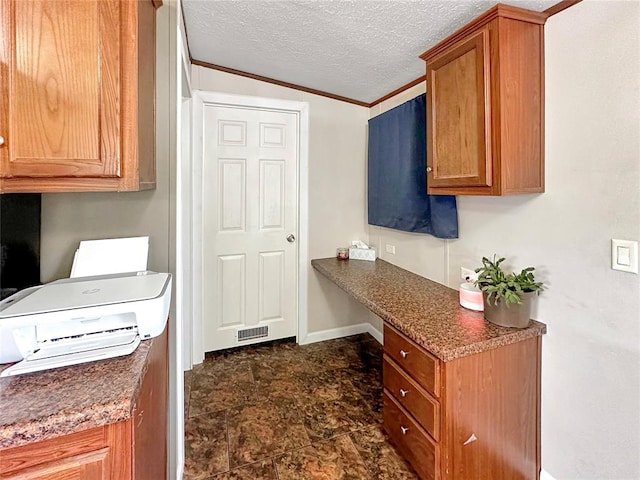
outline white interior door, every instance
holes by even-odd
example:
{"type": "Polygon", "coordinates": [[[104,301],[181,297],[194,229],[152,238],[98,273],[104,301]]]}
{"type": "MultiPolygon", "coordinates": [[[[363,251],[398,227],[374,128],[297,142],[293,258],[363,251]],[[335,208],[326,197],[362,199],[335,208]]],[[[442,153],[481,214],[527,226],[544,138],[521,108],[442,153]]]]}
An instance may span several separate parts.
{"type": "Polygon", "coordinates": [[[203,114],[203,275],[204,299],[203,304],[204,352],[297,335],[298,250],[296,240],[298,233],[298,188],[299,122],[297,113],[242,106],[205,104],[203,114]]]}

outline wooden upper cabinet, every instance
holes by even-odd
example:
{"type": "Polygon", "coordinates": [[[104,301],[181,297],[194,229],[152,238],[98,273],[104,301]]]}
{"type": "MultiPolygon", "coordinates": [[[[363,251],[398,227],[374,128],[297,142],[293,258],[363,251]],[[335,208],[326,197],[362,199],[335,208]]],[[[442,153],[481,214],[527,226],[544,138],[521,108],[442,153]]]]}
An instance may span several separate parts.
{"type": "Polygon", "coordinates": [[[432,151],[432,178],[429,182],[430,187],[468,186],[492,186],[490,141],[491,111],[490,104],[485,103],[486,98],[485,93],[489,84],[489,28],[484,28],[455,47],[429,66],[429,81],[433,109],[431,118],[432,140],[430,147],[432,151]]]}
{"type": "Polygon", "coordinates": [[[499,4],[421,56],[426,61],[427,75],[427,182],[429,194],[478,195],[502,195],[544,192],[544,67],[543,32],[546,14],[499,4]]]}
{"type": "Polygon", "coordinates": [[[143,190],[155,187],[155,7],[151,1],[121,0],[7,0],[0,2],[0,134],[4,141],[0,148],[0,192],[117,191],[143,190]]]}

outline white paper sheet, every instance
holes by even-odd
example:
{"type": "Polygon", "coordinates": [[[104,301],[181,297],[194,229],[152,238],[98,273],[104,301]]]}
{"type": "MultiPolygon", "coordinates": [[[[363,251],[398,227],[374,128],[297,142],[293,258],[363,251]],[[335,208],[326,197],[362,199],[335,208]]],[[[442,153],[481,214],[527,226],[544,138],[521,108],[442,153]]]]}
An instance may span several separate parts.
{"type": "Polygon", "coordinates": [[[98,240],[82,241],[75,255],[70,277],[72,278],[97,275],[143,271],[147,269],[149,236],[139,237],[121,238],[98,240]]]}

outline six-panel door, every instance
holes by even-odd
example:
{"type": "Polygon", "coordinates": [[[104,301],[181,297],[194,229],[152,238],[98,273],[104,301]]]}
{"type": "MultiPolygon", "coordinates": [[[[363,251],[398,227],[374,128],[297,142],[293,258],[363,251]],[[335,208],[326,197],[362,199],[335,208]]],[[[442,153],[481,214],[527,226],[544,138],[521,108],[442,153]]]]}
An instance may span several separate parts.
{"type": "MultiPolygon", "coordinates": [[[[297,332],[297,252],[298,204],[297,181],[298,155],[298,121],[295,113],[264,109],[226,106],[211,104],[204,107],[203,146],[203,184],[204,200],[203,211],[204,251],[204,350],[209,351],[239,345],[238,335],[252,337],[266,334],[264,340],[295,336],[297,332]]],[[[243,344],[251,343],[256,339],[248,339],[243,344]]]]}

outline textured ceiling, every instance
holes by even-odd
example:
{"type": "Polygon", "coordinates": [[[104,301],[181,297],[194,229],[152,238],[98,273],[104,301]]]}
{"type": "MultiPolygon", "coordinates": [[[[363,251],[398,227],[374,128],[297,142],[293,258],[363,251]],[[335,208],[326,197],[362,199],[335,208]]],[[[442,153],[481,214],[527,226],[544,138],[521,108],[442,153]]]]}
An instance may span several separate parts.
{"type": "MultiPolygon", "coordinates": [[[[193,59],[279,80],[369,103],[406,84],[424,74],[424,64],[419,55],[497,3],[489,0],[352,0],[318,1],[282,0],[184,0],[183,7],[190,51],[193,59]]],[[[541,12],[559,0],[512,0],[503,2],[541,12]]]]}

